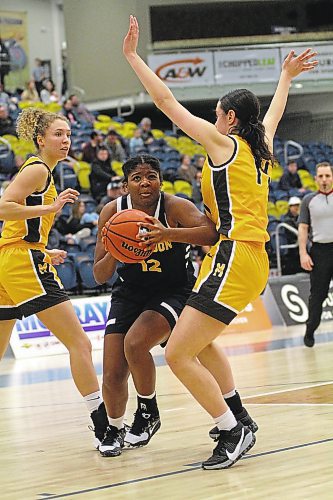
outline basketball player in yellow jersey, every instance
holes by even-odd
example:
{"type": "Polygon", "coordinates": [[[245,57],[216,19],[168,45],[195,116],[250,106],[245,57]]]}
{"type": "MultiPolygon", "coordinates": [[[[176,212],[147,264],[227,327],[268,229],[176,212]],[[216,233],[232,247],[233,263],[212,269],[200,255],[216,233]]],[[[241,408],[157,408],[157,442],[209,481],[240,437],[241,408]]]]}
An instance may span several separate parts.
{"type": "MultiPolygon", "coordinates": [[[[218,442],[211,457],[202,464],[204,469],[218,469],[230,467],[256,442],[251,429],[238,420],[235,414],[242,411],[241,399],[236,391],[230,366],[226,357],[213,341],[239,312],[258,296],[266,284],[269,269],[268,260],[265,250],[267,219],[268,182],[273,150],[273,138],[285,108],[291,80],[298,75],[315,67],[317,62],[312,60],[315,54],[310,48],[296,56],[292,50],[283,63],[280,79],[274,96],[263,122],[259,121],[259,102],[254,94],[244,89],[234,91],[221,98],[217,103],[215,125],[193,115],[178,102],[169,89],[136,53],[139,35],[138,21],[131,15],[129,30],[124,40],[123,51],[126,58],[159,109],[184,132],[204,146],[207,156],[203,171],[202,188],[206,213],[213,220],[221,238],[211,249],[206,256],[193,291],[170,337],[166,351],[166,358],[173,372],[215,421],[218,442]]],[[[180,230],[164,228],[152,217],[152,224],[144,225],[150,229],[149,240],[153,242],[176,239],[180,230]]]]}
{"type": "Polygon", "coordinates": [[[26,161],[0,200],[0,219],[5,221],[0,240],[0,359],[6,350],[16,319],[35,314],[58,339],[65,345],[69,352],[72,375],[78,389],[84,398],[95,427],[95,445],[97,446],[103,437],[107,424],[106,413],[92,361],[90,341],[84,332],[53,265],[63,262],[67,254],[62,250],[45,250],[49,233],[56,213],[61,210],[65,203],[73,203],[80,193],[72,189],[67,189],[58,195],[53,182],[52,172],[59,161],[67,157],[70,145],[70,129],[66,117],[35,108],[27,108],[18,116],[17,131],[20,138],[33,141],[37,149],[37,153],[26,161]]]}

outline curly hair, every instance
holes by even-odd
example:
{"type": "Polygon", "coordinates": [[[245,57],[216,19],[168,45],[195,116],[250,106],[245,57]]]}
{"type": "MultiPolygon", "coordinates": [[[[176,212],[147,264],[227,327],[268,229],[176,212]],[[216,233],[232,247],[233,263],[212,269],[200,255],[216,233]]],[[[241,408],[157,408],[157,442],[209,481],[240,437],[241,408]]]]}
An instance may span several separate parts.
{"type": "Polygon", "coordinates": [[[58,119],[62,120],[69,124],[68,119],[63,115],[51,112],[38,108],[29,107],[23,110],[17,118],[16,129],[18,136],[23,139],[29,141],[33,141],[37,149],[39,148],[37,141],[37,136],[39,135],[43,137],[45,136],[46,131],[53,122],[58,119]]]}

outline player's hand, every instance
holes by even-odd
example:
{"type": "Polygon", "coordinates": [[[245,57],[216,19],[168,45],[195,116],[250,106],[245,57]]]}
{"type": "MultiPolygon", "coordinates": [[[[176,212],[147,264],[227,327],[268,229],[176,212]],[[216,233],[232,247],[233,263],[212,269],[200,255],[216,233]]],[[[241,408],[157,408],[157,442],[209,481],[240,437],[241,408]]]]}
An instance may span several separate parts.
{"type": "Polygon", "coordinates": [[[282,70],[288,74],[290,78],[294,78],[303,72],[305,72],[314,69],[318,65],[318,61],[312,59],[318,54],[310,48],[308,48],[296,57],[294,49],[290,52],[284,61],[282,66],[282,70]]]}
{"type": "Polygon", "coordinates": [[[48,255],[50,256],[52,265],[58,265],[64,262],[66,257],[67,257],[67,252],[64,250],[54,249],[50,249],[52,250],[47,250],[48,255]]]}
{"type": "Polygon", "coordinates": [[[139,27],[137,19],[133,16],[131,14],[129,22],[129,29],[127,34],[124,39],[123,44],[123,52],[125,56],[126,57],[127,57],[132,54],[136,53],[139,37],[139,27]]]}
{"type": "Polygon", "coordinates": [[[69,188],[60,193],[52,205],[50,205],[50,211],[53,212],[58,212],[62,210],[63,206],[67,203],[73,203],[77,200],[80,193],[72,188],[69,188]]]}
{"type": "Polygon", "coordinates": [[[301,266],[304,270],[308,271],[312,271],[313,265],[314,265],[312,260],[309,254],[307,252],[305,255],[301,255],[300,260],[301,266]]]}
{"type": "Polygon", "coordinates": [[[141,240],[140,246],[149,249],[150,246],[160,242],[167,241],[167,233],[168,229],[157,219],[154,217],[146,215],[147,222],[142,222],[138,223],[139,229],[136,239],[141,240]]]}

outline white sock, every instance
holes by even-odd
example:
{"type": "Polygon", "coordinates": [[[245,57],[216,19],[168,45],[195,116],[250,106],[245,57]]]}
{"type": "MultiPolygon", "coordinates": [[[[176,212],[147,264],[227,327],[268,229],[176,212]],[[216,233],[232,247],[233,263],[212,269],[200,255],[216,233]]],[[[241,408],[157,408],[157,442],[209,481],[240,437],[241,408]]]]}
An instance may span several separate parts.
{"type": "Polygon", "coordinates": [[[112,418],[108,416],[108,419],[110,426],[117,427],[115,428],[120,429],[124,427],[124,415],[118,418],[112,418]]]}
{"type": "Polygon", "coordinates": [[[150,395],[142,395],[138,394],[136,395],[140,398],[147,399],[153,399],[156,395],[156,391],[155,391],[150,395]]]}
{"type": "Polygon", "coordinates": [[[97,410],[100,405],[103,401],[100,390],[97,391],[88,395],[84,396],[84,398],[88,411],[91,413],[96,410],[97,410]]]}
{"type": "Polygon", "coordinates": [[[225,430],[229,431],[237,425],[237,422],[233,414],[229,408],[225,413],[218,417],[214,419],[215,422],[219,430],[225,430]]]}
{"type": "Polygon", "coordinates": [[[236,395],[236,389],[233,389],[233,390],[225,394],[223,394],[223,398],[226,399],[230,398],[236,395]]]}

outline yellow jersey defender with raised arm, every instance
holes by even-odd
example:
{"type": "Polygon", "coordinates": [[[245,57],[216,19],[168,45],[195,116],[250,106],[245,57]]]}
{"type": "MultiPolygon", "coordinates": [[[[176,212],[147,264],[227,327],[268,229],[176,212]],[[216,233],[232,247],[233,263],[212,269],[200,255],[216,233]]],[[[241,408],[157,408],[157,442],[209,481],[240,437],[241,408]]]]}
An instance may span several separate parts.
{"type": "MultiPolygon", "coordinates": [[[[0,241],[0,320],[17,319],[31,315],[69,299],[65,292],[55,269],[52,265],[50,256],[45,252],[48,236],[56,213],[51,213],[42,216],[29,219],[12,221],[8,220],[4,223],[0,241]],[[51,291],[52,297],[47,296],[51,291]]],[[[48,177],[45,187],[42,191],[33,193],[24,200],[26,206],[41,205],[51,205],[58,196],[50,169],[38,156],[31,156],[23,165],[18,174],[29,165],[37,164],[43,164],[48,171],[48,177]]]]}
{"type": "Polygon", "coordinates": [[[267,206],[271,165],[268,160],[257,166],[248,143],[239,136],[230,135],[234,143],[234,153],[228,162],[218,166],[213,165],[208,156],[203,167],[202,183],[201,187],[206,214],[215,223],[217,230],[221,235],[219,240],[210,250],[203,263],[192,294],[187,303],[204,312],[209,309],[210,315],[227,324],[255,298],[262,292],[267,281],[269,270],[268,256],[265,250],[265,242],[269,240],[267,229],[267,206]],[[196,295],[200,289],[200,297],[196,295]],[[249,270],[244,274],[244,269],[249,270]]]}

